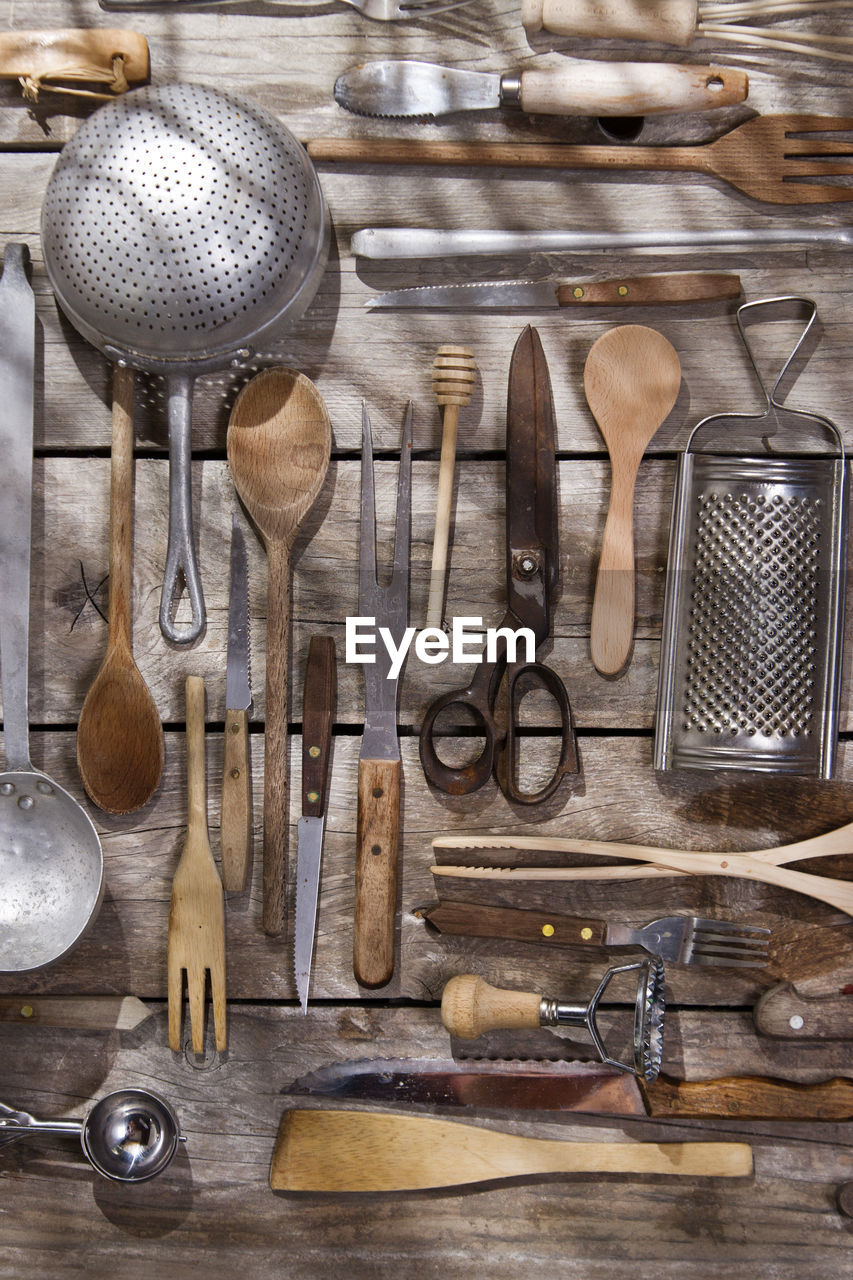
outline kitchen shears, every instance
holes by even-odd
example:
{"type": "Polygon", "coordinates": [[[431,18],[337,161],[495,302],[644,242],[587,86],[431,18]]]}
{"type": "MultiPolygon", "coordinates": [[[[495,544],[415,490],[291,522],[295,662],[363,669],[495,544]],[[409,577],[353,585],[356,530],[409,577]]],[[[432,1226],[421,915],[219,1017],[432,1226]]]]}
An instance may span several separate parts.
{"type": "Polygon", "coordinates": [[[554,415],[549,372],[537,330],[527,325],[515,345],[510,368],[507,407],[506,492],[507,611],[499,626],[494,662],[482,662],[468,687],[442,695],[429,707],[420,732],[420,757],[427,781],[448,794],[463,795],[479,790],[494,771],[499,788],[508,799],[523,804],[536,804],[550,798],[566,774],[579,772],[577,745],[567,691],[557,673],[539,662],[508,662],[507,641],[502,631],[532,630],[536,652],[551,634],[552,604],[559,582],[559,548],[554,415]],[[560,759],[550,780],[535,792],[521,791],[518,784],[519,749],[518,714],[524,692],[537,687],[549,693],[559,708],[562,737],[560,759]],[[441,713],[454,706],[465,706],[475,715],[486,741],[477,759],[459,768],[444,764],[435,751],[435,723],[441,713]],[[496,705],[504,675],[508,678],[506,715],[496,716],[496,705]]]}

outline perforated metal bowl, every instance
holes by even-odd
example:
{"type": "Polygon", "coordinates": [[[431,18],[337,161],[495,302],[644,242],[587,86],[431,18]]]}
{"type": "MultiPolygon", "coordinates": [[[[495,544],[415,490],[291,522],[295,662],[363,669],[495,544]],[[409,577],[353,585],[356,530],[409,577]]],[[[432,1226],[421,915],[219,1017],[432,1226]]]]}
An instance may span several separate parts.
{"type": "Polygon", "coordinates": [[[275,117],[244,99],[202,86],[180,84],[134,90],[94,113],[62,151],[48,185],[41,219],[46,268],[61,308],[81,334],[113,361],[167,377],[171,464],[169,546],[160,619],[164,635],[178,641],[194,640],[204,626],[204,609],[192,537],[189,465],[192,381],[197,375],[251,360],[260,343],[274,339],[304,313],[319,285],[328,254],[328,219],[317,176],[304,148],[275,117]],[[191,628],[179,630],[171,619],[181,572],[194,610],[191,628]]]}

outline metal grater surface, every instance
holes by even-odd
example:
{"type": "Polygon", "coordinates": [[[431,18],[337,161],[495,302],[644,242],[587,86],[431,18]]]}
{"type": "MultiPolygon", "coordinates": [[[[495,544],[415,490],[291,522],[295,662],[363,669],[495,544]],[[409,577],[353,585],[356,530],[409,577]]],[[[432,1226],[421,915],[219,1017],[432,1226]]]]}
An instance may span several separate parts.
{"type": "MultiPolygon", "coordinates": [[[[668,567],[655,750],[655,768],[742,769],[831,777],[834,758],[843,631],[847,499],[843,449],[833,456],[817,453],[736,457],[691,449],[695,435],[709,425],[728,429],[754,421],[760,432],[768,425],[764,416],[753,419],[725,415],[700,422],[679,462],[668,567]]],[[[797,413],[798,430],[816,422],[838,438],[829,420],[797,413]]]]}

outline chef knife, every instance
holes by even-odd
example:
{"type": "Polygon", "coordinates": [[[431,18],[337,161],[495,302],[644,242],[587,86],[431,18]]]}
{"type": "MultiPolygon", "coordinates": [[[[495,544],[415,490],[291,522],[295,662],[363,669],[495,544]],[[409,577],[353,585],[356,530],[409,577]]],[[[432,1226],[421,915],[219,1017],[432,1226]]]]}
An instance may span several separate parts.
{"type": "Polygon", "coordinates": [[[764,993],[755,1006],[754,1019],[758,1032],[770,1036],[791,1039],[853,1039],[853,972],[849,982],[840,987],[837,994],[810,998],[798,992],[794,984],[784,983],[776,986],[764,993]]]}
{"type": "Polygon", "coordinates": [[[297,830],[297,858],[296,909],[294,935],[294,965],[296,985],[303,1013],[307,1013],[308,995],[313,952],[322,855],[322,850],[336,692],[336,664],[334,638],[327,636],[313,636],[310,641],[306,668],[303,701],[302,760],[302,813],[297,830]]]}
{"type": "Polygon", "coordinates": [[[653,1083],[640,1082],[635,1076],[595,1063],[557,1061],[545,1063],[484,1060],[473,1065],[457,1063],[454,1059],[371,1059],[329,1063],[295,1081],[284,1091],[291,1094],[353,1100],[544,1111],[563,1111],[649,1118],[656,1120],[718,1118],[800,1121],[844,1121],[853,1118],[853,1081],[838,1078],[818,1084],[792,1084],[759,1077],[738,1077],[686,1082],[660,1077],[653,1083]]]}
{"type": "Polygon", "coordinates": [[[558,282],[499,281],[412,287],[382,293],[368,300],[364,307],[371,310],[406,309],[439,309],[452,311],[554,309],[588,305],[638,305],[675,304],[735,298],[741,294],[741,278],[732,274],[687,272],[618,278],[604,281],[558,282]]]}
{"type": "Polygon", "coordinates": [[[230,562],[230,581],[226,683],[225,743],[221,809],[221,853],[223,886],[226,890],[240,892],[244,887],[251,845],[251,778],[248,743],[248,712],[251,702],[249,675],[248,592],[248,563],[244,534],[233,514],[230,562]]]}
{"type": "Polygon", "coordinates": [[[671,63],[631,63],[597,60],[565,59],[566,65],[506,74],[479,72],[408,60],[375,61],[354,65],[337,79],[333,94],[339,105],[358,115],[427,119],[467,110],[487,110],[504,106],[535,114],[591,116],[630,116],[672,111],[696,111],[733,105],[746,99],[749,81],[744,71],[712,66],[694,66],[671,63]]]}

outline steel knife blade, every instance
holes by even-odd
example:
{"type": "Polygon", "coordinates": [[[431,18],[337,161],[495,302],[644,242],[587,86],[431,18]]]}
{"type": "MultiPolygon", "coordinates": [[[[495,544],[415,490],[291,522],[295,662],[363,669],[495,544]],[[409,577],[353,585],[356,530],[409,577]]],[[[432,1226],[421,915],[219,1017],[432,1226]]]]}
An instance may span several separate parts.
{"type": "Polygon", "coordinates": [[[294,1081],[284,1092],[338,1099],[544,1111],[555,1111],[644,1117],[656,1120],[718,1118],[745,1120],[842,1121],[853,1118],[853,1081],[837,1078],[818,1084],[795,1084],[758,1077],[741,1077],[685,1082],[660,1077],[652,1084],[641,1083],[633,1076],[596,1063],[560,1061],[546,1063],[484,1060],[473,1065],[449,1059],[401,1059],[360,1060],[330,1063],[294,1081]]]}
{"type": "Polygon", "coordinates": [[[367,300],[364,305],[369,310],[411,309],[462,311],[489,310],[559,309],[581,306],[681,304],[738,297],[742,291],[740,277],[731,274],[687,272],[616,278],[602,281],[500,281],[412,287],[381,293],[367,300]]]}
{"type": "Polygon", "coordinates": [[[314,944],[322,857],[326,798],[329,778],[336,691],[336,664],[334,639],[328,636],[313,636],[310,641],[306,669],[303,702],[302,764],[302,814],[297,827],[297,861],[294,939],[294,969],[296,985],[302,1011],[306,1014],[314,944]]]}
{"type": "Polygon", "coordinates": [[[251,704],[249,665],[249,614],[248,559],[244,535],[235,513],[232,518],[226,683],[225,741],[221,810],[221,852],[223,885],[226,890],[238,892],[244,888],[251,848],[251,776],[248,735],[248,710],[251,704]]]}
{"type": "Polygon", "coordinates": [[[380,60],[352,66],[337,79],[333,93],[338,104],[355,114],[425,120],[461,111],[509,107],[537,114],[594,116],[637,115],[676,110],[706,110],[743,101],[748,91],[748,78],[742,71],[716,67],[683,66],[671,63],[630,63],[596,60],[564,59],[562,66],[506,74],[474,71],[411,60],[380,60]]]}

